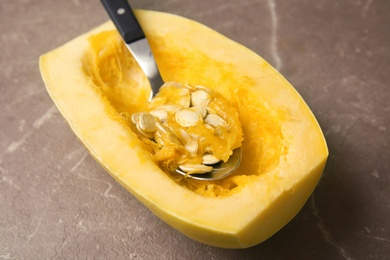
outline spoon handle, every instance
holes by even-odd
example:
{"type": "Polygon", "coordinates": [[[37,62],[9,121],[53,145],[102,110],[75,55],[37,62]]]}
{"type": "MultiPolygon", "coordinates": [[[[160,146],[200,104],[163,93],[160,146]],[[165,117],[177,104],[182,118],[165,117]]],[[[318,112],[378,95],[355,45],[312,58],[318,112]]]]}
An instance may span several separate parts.
{"type": "Polygon", "coordinates": [[[123,39],[127,43],[131,43],[141,39],[146,37],[145,36],[132,10],[132,9],[127,0],[101,0],[104,7],[117,28],[123,39]]]}

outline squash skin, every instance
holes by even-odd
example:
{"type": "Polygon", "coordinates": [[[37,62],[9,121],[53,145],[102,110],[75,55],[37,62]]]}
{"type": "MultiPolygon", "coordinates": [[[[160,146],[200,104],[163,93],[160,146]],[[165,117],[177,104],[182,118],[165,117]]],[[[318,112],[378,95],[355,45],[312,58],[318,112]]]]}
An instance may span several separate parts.
{"type": "MultiPolygon", "coordinates": [[[[256,176],[242,170],[250,181],[239,191],[230,195],[215,198],[202,196],[178,185],[157,167],[118,113],[93,85],[82,70],[82,58],[89,48],[88,37],[101,31],[114,29],[112,23],[108,22],[40,58],[40,69],[49,94],[73,130],[96,160],[125,188],[159,217],[167,223],[189,237],[206,244],[226,248],[244,248],[256,245],[274,234],[296,215],[313,191],[322,173],[328,154],[325,140],[315,117],[300,96],[284,78],[264,60],[253,52],[200,24],[174,15],[148,11],[137,11],[136,14],[150,42],[165,81],[177,81],[192,84],[211,85],[221,81],[222,72],[212,64],[202,64],[202,68],[195,62],[202,57],[225,64],[226,73],[232,75],[228,83],[220,85],[217,90],[229,99],[234,99],[236,84],[246,85],[242,92],[249,91],[253,98],[262,101],[267,108],[282,108],[287,116],[281,119],[280,130],[283,134],[283,142],[288,149],[284,150],[277,165],[256,176]],[[184,49],[194,60],[182,57],[180,66],[176,60],[163,57],[180,56],[184,49]],[[180,35],[180,40],[172,40],[180,35]],[[159,189],[155,189],[158,182],[159,189]]],[[[144,78],[140,84],[147,86],[148,82],[144,78]]]]}

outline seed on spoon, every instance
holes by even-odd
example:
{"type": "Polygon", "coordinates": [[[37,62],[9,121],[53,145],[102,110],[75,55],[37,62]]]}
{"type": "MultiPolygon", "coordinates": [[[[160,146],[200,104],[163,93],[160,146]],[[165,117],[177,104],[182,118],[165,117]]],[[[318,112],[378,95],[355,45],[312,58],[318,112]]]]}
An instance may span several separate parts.
{"type": "Polygon", "coordinates": [[[175,119],[177,123],[184,127],[187,127],[194,126],[201,122],[202,120],[201,116],[196,111],[189,109],[184,109],[182,110],[181,110],[175,114],[175,119]]]}
{"type": "Polygon", "coordinates": [[[161,133],[162,134],[169,134],[169,130],[168,128],[163,126],[163,125],[158,122],[156,124],[157,131],[161,133]]]}
{"type": "Polygon", "coordinates": [[[150,110],[150,114],[151,114],[156,117],[163,123],[167,121],[168,117],[168,112],[166,110],[162,109],[156,109],[151,111],[150,110]]]}
{"type": "Polygon", "coordinates": [[[180,169],[188,174],[192,174],[203,173],[211,172],[213,169],[213,167],[204,165],[202,164],[183,164],[179,166],[180,169]]]}
{"type": "Polygon", "coordinates": [[[152,132],[146,132],[141,129],[138,123],[137,122],[136,127],[137,129],[140,134],[149,139],[153,139],[154,135],[154,133],[152,132]]]}
{"type": "Polygon", "coordinates": [[[186,108],[190,107],[191,98],[190,93],[190,91],[186,88],[182,88],[178,89],[177,93],[179,97],[178,102],[181,107],[186,108]]]}
{"type": "Polygon", "coordinates": [[[213,133],[215,132],[214,126],[213,128],[211,125],[207,124],[203,125],[213,133]]]}
{"type": "Polygon", "coordinates": [[[133,115],[132,113],[131,119],[134,124],[138,124],[137,123],[139,119],[139,116],[143,113],[134,113],[133,115]]]}
{"type": "Polygon", "coordinates": [[[217,115],[207,115],[205,119],[205,122],[210,125],[214,127],[223,126],[227,125],[226,124],[226,121],[217,115]]]}
{"type": "Polygon", "coordinates": [[[178,136],[179,138],[182,142],[184,144],[188,143],[191,139],[191,137],[186,130],[185,130],[181,128],[179,130],[179,134],[178,136]]]}
{"type": "Polygon", "coordinates": [[[211,100],[210,95],[206,92],[202,90],[198,90],[192,93],[191,94],[191,103],[193,107],[198,107],[196,106],[202,107],[206,107],[210,101],[211,100]]]}
{"type": "Polygon", "coordinates": [[[188,144],[185,145],[185,149],[189,152],[195,154],[197,153],[198,149],[198,142],[194,140],[192,140],[186,143],[188,144]]]}
{"type": "Polygon", "coordinates": [[[156,118],[152,115],[148,113],[142,113],[139,116],[137,124],[142,131],[151,133],[152,132],[156,131],[156,118]]]}
{"type": "Polygon", "coordinates": [[[199,113],[203,119],[204,118],[205,118],[207,114],[207,109],[205,107],[195,106],[196,107],[191,107],[190,109],[195,111],[199,113]]]}
{"type": "Polygon", "coordinates": [[[221,161],[221,160],[216,157],[215,155],[211,154],[205,154],[205,156],[204,154],[202,158],[203,160],[203,164],[208,165],[212,165],[217,163],[221,161]]]}
{"type": "Polygon", "coordinates": [[[177,136],[167,127],[157,122],[156,125],[157,131],[155,135],[155,138],[157,142],[164,143],[172,143],[181,144],[181,142],[177,136]]]}

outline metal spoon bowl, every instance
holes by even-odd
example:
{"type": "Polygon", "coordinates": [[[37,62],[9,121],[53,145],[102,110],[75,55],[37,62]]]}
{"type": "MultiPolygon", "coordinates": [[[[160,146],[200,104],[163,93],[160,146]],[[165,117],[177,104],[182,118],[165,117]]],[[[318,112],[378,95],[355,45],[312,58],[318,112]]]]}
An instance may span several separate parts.
{"type": "Polygon", "coordinates": [[[198,174],[188,174],[184,172],[179,169],[176,170],[176,173],[180,174],[189,178],[199,180],[218,180],[223,178],[231,174],[239,165],[241,161],[242,153],[241,148],[236,148],[238,149],[235,149],[227,162],[223,162],[223,161],[214,165],[211,166],[213,166],[213,170],[212,171],[208,173],[198,174]]]}
{"type": "MultiPolygon", "coordinates": [[[[142,29],[139,24],[127,0],[118,0],[114,1],[110,0],[100,0],[116,27],[129,50],[145,74],[149,81],[151,86],[151,93],[149,101],[158,93],[164,82],[161,76],[149,44],[142,29]]],[[[236,148],[227,162],[223,162],[213,165],[213,169],[211,172],[203,174],[188,174],[178,169],[177,168],[176,173],[187,176],[189,178],[200,180],[215,180],[223,178],[230,174],[239,166],[242,155],[241,148],[236,148]]]]}

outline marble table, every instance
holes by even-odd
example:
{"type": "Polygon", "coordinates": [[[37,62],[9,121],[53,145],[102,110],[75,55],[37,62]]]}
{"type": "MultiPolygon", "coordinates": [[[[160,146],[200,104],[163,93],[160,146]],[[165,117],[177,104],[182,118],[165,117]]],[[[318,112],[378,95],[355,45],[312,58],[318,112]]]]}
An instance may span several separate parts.
{"type": "Polygon", "coordinates": [[[54,1],[50,0],[14,0],[0,2],[0,259],[390,259],[390,70],[390,2],[386,0],[242,0],[199,0],[131,1],[134,8],[150,9],[178,14],[201,22],[251,49],[266,59],[293,84],[314,112],[324,132],[329,148],[330,156],[322,178],[315,191],[298,215],[278,233],[260,245],[244,250],[228,250],[203,245],[184,236],[161,221],[116,182],[91,158],[71,131],[49,97],[40,76],[38,65],[38,56],[103,23],[108,18],[99,1],[87,0],[54,1]]]}

